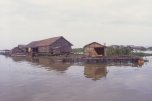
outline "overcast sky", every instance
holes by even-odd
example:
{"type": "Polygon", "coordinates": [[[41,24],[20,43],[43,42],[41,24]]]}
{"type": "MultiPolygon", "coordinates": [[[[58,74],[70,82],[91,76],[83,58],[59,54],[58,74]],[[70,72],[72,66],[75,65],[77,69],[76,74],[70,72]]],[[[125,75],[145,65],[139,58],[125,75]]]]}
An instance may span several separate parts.
{"type": "Polygon", "coordinates": [[[122,44],[126,45],[128,44],[139,45],[152,46],[152,0],[0,0],[0,49],[9,49],[19,44],[26,44],[32,41],[57,36],[63,36],[72,43],[74,44],[74,47],[83,47],[84,45],[94,41],[102,43],[106,43],[107,45],[116,44],[122,44]]]}

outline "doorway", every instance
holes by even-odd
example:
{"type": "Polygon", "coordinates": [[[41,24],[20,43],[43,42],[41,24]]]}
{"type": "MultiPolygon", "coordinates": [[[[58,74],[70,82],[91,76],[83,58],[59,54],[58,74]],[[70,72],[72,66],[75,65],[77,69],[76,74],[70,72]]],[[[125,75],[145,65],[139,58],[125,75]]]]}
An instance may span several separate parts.
{"type": "Polygon", "coordinates": [[[98,55],[104,55],[104,48],[100,47],[95,47],[94,49],[98,55]]]}

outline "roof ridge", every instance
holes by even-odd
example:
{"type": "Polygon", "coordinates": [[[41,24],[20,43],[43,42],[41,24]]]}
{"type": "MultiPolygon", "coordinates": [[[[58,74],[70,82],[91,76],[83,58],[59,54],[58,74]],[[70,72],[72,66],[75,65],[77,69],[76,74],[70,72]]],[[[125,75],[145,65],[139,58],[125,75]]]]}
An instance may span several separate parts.
{"type": "MultiPolygon", "coordinates": [[[[33,41],[25,46],[29,47],[32,47],[45,46],[53,44],[55,42],[61,38],[64,38],[66,40],[63,36],[57,36],[59,37],[54,37],[41,40],[35,41],[33,41]]],[[[67,42],[71,43],[68,41],[67,41],[67,42]]]]}
{"type": "Polygon", "coordinates": [[[59,36],[57,37],[53,37],[40,40],[34,41],[32,42],[35,42],[47,40],[57,38],[61,38],[63,36],[59,36]]]}

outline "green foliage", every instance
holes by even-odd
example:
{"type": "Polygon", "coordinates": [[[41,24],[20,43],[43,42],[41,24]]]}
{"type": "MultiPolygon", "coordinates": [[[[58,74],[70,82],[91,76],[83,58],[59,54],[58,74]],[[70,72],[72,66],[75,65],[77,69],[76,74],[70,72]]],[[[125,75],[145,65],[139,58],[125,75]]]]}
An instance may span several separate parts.
{"type": "Polygon", "coordinates": [[[133,54],[133,55],[138,56],[143,56],[141,57],[145,56],[145,53],[140,52],[136,52],[134,53],[133,54]]]}
{"type": "Polygon", "coordinates": [[[72,52],[75,53],[83,53],[83,48],[76,48],[72,49],[72,52]]]}
{"type": "Polygon", "coordinates": [[[140,52],[133,52],[135,53],[131,53],[136,56],[142,56],[140,57],[147,56],[152,56],[152,54],[140,52]]]}
{"type": "Polygon", "coordinates": [[[118,56],[127,55],[131,55],[131,50],[128,48],[127,47],[119,48],[108,47],[107,50],[107,56],[118,56]]]}

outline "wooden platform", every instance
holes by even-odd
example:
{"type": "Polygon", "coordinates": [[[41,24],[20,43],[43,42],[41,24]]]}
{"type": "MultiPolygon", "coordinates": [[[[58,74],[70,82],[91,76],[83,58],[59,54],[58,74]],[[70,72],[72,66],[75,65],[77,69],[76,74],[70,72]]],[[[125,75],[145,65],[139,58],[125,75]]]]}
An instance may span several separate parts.
{"type": "Polygon", "coordinates": [[[144,62],[144,59],[140,57],[134,56],[119,56],[115,57],[98,57],[94,58],[88,57],[74,57],[70,58],[72,57],[63,58],[63,62],[76,62],[74,63],[78,62],[91,63],[103,63],[118,62],[133,62],[131,63],[140,62],[144,62]]]}

